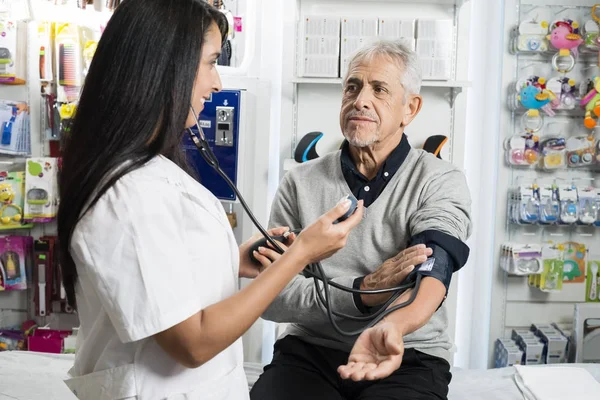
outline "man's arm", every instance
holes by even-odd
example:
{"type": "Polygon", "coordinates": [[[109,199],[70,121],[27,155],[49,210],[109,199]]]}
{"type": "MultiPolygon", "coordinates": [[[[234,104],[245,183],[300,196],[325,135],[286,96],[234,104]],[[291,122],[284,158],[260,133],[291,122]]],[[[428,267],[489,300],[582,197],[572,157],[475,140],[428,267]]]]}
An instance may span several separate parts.
{"type": "MultiPolygon", "coordinates": [[[[467,240],[471,233],[471,198],[464,174],[458,170],[451,170],[430,181],[423,190],[420,196],[418,210],[409,218],[409,227],[410,233],[413,238],[425,231],[436,231],[446,234],[463,242],[467,240]]],[[[452,248],[445,251],[451,252],[452,248]]]]}
{"type": "MultiPolygon", "coordinates": [[[[338,370],[342,378],[358,381],[384,379],[400,367],[404,350],[403,337],[423,327],[431,318],[445,298],[450,274],[436,276],[424,276],[414,301],[410,305],[395,311],[374,327],[363,332],[356,341],[349,358],[348,364],[340,366],[338,370]],[[439,279],[440,276],[448,279],[439,279]]],[[[464,175],[458,171],[451,171],[431,181],[421,194],[419,210],[410,218],[409,227],[413,239],[425,243],[432,237],[447,235],[459,241],[466,241],[471,231],[470,206],[470,196],[464,175]],[[439,233],[439,235],[430,235],[431,231],[439,233]]],[[[442,248],[441,253],[450,272],[463,266],[455,264],[460,252],[450,248],[442,248]]],[[[394,305],[402,303],[409,299],[413,289],[405,292],[395,301],[394,305]]]]}
{"type": "MultiPolygon", "coordinates": [[[[426,324],[438,307],[445,294],[445,285],[440,281],[431,277],[425,277],[421,282],[419,290],[413,302],[408,306],[394,312],[374,327],[367,330],[361,334],[355,343],[348,359],[348,363],[339,367],[338,372],[343,379],[351,379],[355,381],[382,379],[390,375],[399,368],[402,362],[404,350],[403,336],[410,334],[426,324]]],[[[401,295],[393,305],[402,303],[410,299],[412,288],[401,295]]]]}
{"type": "MultiPolygon", "coordinates": [[[[471,224],[470,211],[471,201],[469,191],[464,174],[457,170],[452,170],[431,181],[424,190],[421,196],[419,210],[412,215],[409,221],[409,226],[412,238],[424,237],[423,241],[427,242],[432,235],[428,234],[423,236],[424,232],[438,232],[439,236],[453,238],[459,244],[467,240],[471,231],[471,224]]],[[[426,243],[435,249],[432,259],[438,258],[434,263],[434,268],[445,268],[447,272],[445,280],[440,279],[437,274],[423,277],[416,297],[413,303],[391,314],[386,320],[396,324],[403,336],[413,332],[426,324],[442,303],[446,296],[452,271],[463,266],[458,264],[454,255],[458,250],[438,243],[426,243]]],[[[394,304],[399,304],[407,300],[410,291],[406,291],[394,304]]]]}
{"type": "MultiPolygon", "coordinates": [[[[385,321],[393,323],[396,325],[401,336],[405,336],[421,328],[428,322],[444,299],[446,292],[446,288],[442,282],[432,277],[424,277],[421,282],[418,292],[413,302],[408,306],[397,310],[385,318],[385,321]]],[[[412,293],[412,288],[401,295],[394,303],[391,307],[407,301],[412,293]]]]}

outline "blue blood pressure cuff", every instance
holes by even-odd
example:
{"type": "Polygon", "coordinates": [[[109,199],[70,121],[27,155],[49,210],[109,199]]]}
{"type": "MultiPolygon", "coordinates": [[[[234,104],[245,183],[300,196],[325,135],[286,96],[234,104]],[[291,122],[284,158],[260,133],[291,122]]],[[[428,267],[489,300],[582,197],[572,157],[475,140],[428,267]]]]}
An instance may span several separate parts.
{"type": "Polygon", "coordinates": [[[446,292],[448,291],[453,273],[461,269],[466,263],[468,259],[470,251],[469,247],[462,241],[452,236],[442,232],[433,230],[428,230],[420,233],[412,237],[409,242],[407,248],[419,244],[424,244],[433,250],[432,254],[425,262],[418,266],[414,270],[407,279],[407,281],[416,279],[416,275],[429,276],[441,281],[446,286],[446,292]]]}

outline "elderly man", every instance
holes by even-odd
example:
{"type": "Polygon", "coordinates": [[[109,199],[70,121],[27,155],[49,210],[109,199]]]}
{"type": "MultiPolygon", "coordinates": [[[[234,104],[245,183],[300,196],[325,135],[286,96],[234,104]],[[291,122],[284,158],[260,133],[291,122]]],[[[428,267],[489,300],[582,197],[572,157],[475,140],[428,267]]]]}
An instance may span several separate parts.
{"type": "MultiPolygon", "coordinates": [[[[449,362],[451,345],[447,331],[448,321],[444,301],[452,273],[466,262],[468,250],[464,242],[470,234],[470,195],[463,173],[454,166],[420,150],[412,149],[403,131],[421,110],[419,61],[414,53],[399,42],[383,41],[362,48],[349,63],[348,75],[344,78],[340,126],[346,140],[341,150],[299,166],[284,176],[273,204],[270,225],[299,229],[313,221],[342,197],[351,192],[367,206],[363,221],[349,236],[347,246],[322,264],[328,277],[340,284],[359,289],[378,289],[398,286],[413,268],[436,271],[424,274],[415,299],[411,304],[390,314],[380,323],[357,337],[342,336],[334,330],[319,299],[312,279],[299,276],[289,284],[264,315],[264,319],[292,324],[284,337],[276,343],[273,359],[251,391],[252,400],[309,399],[446,399],[451,378],[449,362]]],[[[331,309],[355,317],[375,312],[391,295],[352,294],[331,287],[331,309]]],[[[355,330],[365,324],[338,317],[336,321],[344,330],[355,330]]],[[[263,248],[263,255],[271,260],[277,258],[277,253],[263,248]]],[[[402,303],[410,296],[407,290],[394,304],[402,303]]]]}

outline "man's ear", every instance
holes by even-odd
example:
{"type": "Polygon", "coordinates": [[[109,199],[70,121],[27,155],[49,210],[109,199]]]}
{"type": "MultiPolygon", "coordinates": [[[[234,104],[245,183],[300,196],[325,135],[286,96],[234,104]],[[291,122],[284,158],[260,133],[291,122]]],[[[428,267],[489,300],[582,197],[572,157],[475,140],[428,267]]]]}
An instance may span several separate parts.
{"type": "Polygon", "coordinates": [[[409,95],[409,96],[405,104],[405,114],[403,119],[401,123],[401,127],[408,126],[421,110],[423,101],[422,97],[419,95],[409,95]]]}

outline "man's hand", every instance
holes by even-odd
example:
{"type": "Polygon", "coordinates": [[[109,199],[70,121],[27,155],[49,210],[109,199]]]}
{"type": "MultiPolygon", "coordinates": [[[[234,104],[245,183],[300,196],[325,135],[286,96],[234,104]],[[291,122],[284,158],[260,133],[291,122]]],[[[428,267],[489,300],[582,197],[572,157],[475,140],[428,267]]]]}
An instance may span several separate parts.
{"type": "MultiPolygon", "coordinates": [[[[255,257],[262,265],[257,265],[250,260],[249,253],[250,247],[257,241],[263,237],[262,233],[257,233],[239,247],[240,253],[240,260],[239,277],[254,279],[267,267],[279,257],[279,254],[270,248],[261,249],[261,253],[254,254],[255,257]]],[[[279,227],[267,231],[270,236],[279,236],[289,231],[289,227],[279,227]]],[[[296,236],[292,233],[288,238],[288,245],[292,243],[296,236]]],[[[283,244],[278,242],[284,251],[288,248],[283,244]]]]}
{"type": "Polygon", "coordinates": [[[404,351],[403,335],[399,330],[398,326],[392,323],[384,322],[369,329],[365,330],[356,341],[348,359],[348,363],[339,367],[338,372],[343,379],[352,379],[353,381],[374,380],[378,380],[388,377],[400,367],[404,351]]]}
{"type": "MultiPolygon", "coordinates": [[[[424,245],[415,245],[404,250],[394,257],[387,260],[374,272],[366,276],[361,284],[360,289],[365,290],[385,289],[398,286],[410,273],[416,266],[424,262],[432,253],[432,249],[428,248],[424,245]]],[[[383,293],[385,294],[361,295],[361,300],[366,306],[371,307],[385,303],[393,293],[383,293]]]]}

